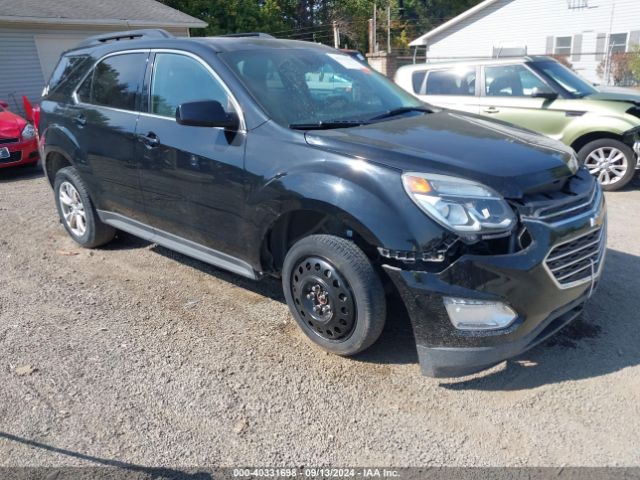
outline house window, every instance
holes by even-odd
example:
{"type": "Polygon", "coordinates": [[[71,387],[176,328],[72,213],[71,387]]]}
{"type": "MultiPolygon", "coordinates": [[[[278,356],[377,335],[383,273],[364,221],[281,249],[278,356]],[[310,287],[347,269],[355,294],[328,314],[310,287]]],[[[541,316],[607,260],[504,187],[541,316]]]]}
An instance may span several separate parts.
{"type": "Polygon", "coordinates": [[[611,34],[609,40],[609,50],[612,54],[621,53],[625,53],[626,51],[627,37],[627,33],[620,33],[616,34],[611,34]]]}
{"type": "Polygon", "coordinates": [[[568,56],[571,54],[572,42],[572,36],[567,36],[565,37],[556,37],[555,42],[555,46],[554,53],[557,55],[568,56]]]}

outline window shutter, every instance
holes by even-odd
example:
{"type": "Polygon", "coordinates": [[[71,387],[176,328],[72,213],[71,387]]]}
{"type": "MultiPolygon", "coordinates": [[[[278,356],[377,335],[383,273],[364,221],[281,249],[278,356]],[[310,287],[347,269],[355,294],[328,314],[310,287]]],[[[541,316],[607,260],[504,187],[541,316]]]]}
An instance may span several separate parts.
{"type": "Polygon", "coordinates": [[[575,61],[581,61],[582,57],[581,52],[582,54],[582,39],[583,39],[581,34],[576,34],[578,35],[574,35],[572,45],[572,60],[575,61]]]}
{"type": "Polygon", "coordinates": [[[550,37],[546,37],[546,52],[544,52],[548,55],[552,55],[554,52],[554,37],[552,36],[548,36],[550,37]]]}
{"type": "Polygon", "coordinates": [[[640,31],[636,30],[638,31],[634,31],[630,32],[629,43],[629,47],[632,48],[637,45],[640,45],[640,31]]]}
{"type": "Polygon", "coordinates": [[[605,58],[605,54],[606,46],[605,47],[606,39],[606,34],[604,33],[599,33],[597,34],[596,45],[596,53],[595,58],[597,61],[601,61],[605,58]]]}

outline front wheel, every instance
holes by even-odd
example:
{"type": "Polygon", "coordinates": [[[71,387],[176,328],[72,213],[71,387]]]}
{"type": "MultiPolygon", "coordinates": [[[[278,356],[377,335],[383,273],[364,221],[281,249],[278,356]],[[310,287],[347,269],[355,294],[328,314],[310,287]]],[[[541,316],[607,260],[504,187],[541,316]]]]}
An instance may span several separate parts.
{"type": "Polygon", "coordinates": [[[590,142],[578,151],[578,158],[599,182],[604,190],[611,191],[617,190],[625,186],[633,177],[635,173],[636,159],[633,150],[627,145],[620,141],[613,139],[601,139],[590,142]]]}
{"type": "Polygon", "coordinates": [[[339,355],[353,355],[366,349],[376,341],[382,332],[386,318],[386,305],[385,294],[380,279],[365,254],[352,241],[329,235],[312,235],[295,243],[285,257],[282,279],[285,297],[292,314],[307,337],[324,349],[339,355]]]}

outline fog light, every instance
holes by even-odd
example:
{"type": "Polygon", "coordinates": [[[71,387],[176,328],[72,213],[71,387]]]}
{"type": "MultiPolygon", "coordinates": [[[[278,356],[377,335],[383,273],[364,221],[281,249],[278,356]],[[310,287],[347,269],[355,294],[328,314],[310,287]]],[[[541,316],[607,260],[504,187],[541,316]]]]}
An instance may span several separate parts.
{"type": "Polygon", "coordinates": [[[510,307],[500,302],[458,298],[444,297],[444,303],[451,322],[458,330],[489,330],[505,328],[511,324],[517,317],[516,312],[510,307]]]}

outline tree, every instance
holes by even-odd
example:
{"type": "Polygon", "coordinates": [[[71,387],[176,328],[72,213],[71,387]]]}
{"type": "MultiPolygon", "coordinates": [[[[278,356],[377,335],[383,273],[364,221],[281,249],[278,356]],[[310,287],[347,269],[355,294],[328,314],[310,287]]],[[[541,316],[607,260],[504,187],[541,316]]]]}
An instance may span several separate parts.
{"type": "Polygon", "coordinates": [[[383,38],[386,30],[386,6],[391,5],[393,44],[395,48],[406,48],[410,40],[422,34],[482,0],[258,0],[160,0],[165,4],[207,22],[208,26],[204,29],[193,29],[194,36],[204,36],[243,32],[259,31],[274,34],[279,37],[333,43],[332,24],[336,20],[341,32],[341,43],[364,50],[368,48],[368,21],[372,16],[374,4],[378,7],[379,38],[383,38]]]}

